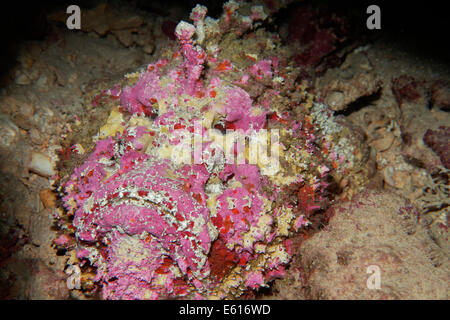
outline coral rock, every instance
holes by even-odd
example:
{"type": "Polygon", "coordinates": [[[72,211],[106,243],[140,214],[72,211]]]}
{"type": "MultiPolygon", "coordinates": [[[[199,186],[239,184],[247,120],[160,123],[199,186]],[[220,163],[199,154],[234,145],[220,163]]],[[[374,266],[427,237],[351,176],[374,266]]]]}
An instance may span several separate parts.
{"type": "MultiPolygon", "coordinates": [[[[148,65],[145,69],[127,76],[126,84],[115,91],[115,96],[120,96],[120,108],[115,108],[95,139],[96,144],[91,153],[63,184],[63,199],[68,215],[73,215],[73,226],[80,245],[76,257],[83,263],[89,261],[96,269],[95,283],[102,285],[102,297],[110,299],[154,299],[170,297],[203,298],[235,298],[266,285],[272,280],[283,276],[292,254],[289,237],[308,223],[308,215],[328,205],[326,179],[333,169],[343,172],[362,161],[358,147],[339,135],[343,130],[325,105],[310,101],[309,107],[298,105],[298,113],[304,112],[303,117],[293,120],[288,111],[289,103],[274,103],[281,93],[273,88],[266,90],[270,94],[261,101],[254,100],[248,91],[229,78],[242,79],[252,73],[259,85],[280,78],[278,57],[264,55],[244,68],[236,69],[233,56],[225,56],[222,61],[205,53],[209,49],[218,48],[221,34],[232,28],[235,32],[230,35],[237,37],[253,26],[253,22],[264,18],[263,12],[255,7],[250,17],[238,14],[239,3],[231,1],[224,5],[225,13],[217,20],[205,16],[206,7],[196,6],[191,15],[194,24],[181,21],[174,30],[179,45],[168,56],[148,65]],[[291,184],[307,191],[289,201],[285,201],[291,184]],[[281,150],[284,145],[291,145],[290,149],[281,150]]],[[[265,43],[268,36],[261,36],[265,43]]]]}
{"type": "Polygon", "coordinates": [[[355,197],[352,201],[337,207],[328,227],[323,231],[302,243],[298,258],[293,264],[285,279],[276,281],[275,288],[280,291],[276,298],[293,299],[303,298],[313,299],[448,299],[447,285],[441,285],[448,282],[448,262],[439,266],[435,264],[435,254],[440,249],[429,236],[425,228],[417,224],[417,210],[403,199],[391,193],[380,193],[371,191],[355,197]],[[380,288],[371,287],[374,270],[380,270],[380,288]]]}
{"type": "Polygon", "coordinates": [[[425,134],[423,138],[424,142],[434,151],[439,155],[441,161],[445,168],[450,169],[450,149],[449,145],[450,137],[450,127],[441,126],[438,130],[434,130],[428,129],[425,134]]]}
{"type": "Polygon", "coordinates": [[[52,160],[49,156],[40,152],[32,152],[28,163],[28,169],[33,172],[45,177],[50,177],[56,174],[52,160]]]}

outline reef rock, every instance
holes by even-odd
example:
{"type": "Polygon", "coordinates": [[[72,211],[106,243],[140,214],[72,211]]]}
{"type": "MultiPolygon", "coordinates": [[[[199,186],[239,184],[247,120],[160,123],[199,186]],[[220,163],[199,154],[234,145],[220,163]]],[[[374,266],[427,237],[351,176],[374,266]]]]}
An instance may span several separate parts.
{"type": "Polygon", "coordinates": [[[393,194],[370,191],[356,196],[353,200],[334,208],[334,215],[325,229],[302,243],[299,254],[295,259],[286,277],[282,280],[277,280],[274,291],[279,291],[274,297],[286,299],[373,299],[448,299],[448,286],[442,284],[448,282],[448,257],[441,257],[442,252],[429,235],[427,230],[417,222],[418,210],[400,197],[393,194]]]}

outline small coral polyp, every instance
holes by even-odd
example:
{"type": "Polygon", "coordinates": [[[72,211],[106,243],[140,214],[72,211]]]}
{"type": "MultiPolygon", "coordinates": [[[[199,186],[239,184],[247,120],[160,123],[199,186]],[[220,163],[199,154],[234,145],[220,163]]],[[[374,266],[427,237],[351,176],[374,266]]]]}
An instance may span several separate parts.
{"type": "MultiPolygon", "coordinates": [[[[230,81],[228,76],[229,68],[219,68],[222,64],[218,59],[218,50],[212,39],[234,24],[238,33],[266,15],[261,7],[251,9],[259,15],[244,18],[237,13],[238,4],[231,1],[225,5],[225,14],[218,20],[205,18],[206,8],[198,5],[191,14],[194,24],[180,22],[175,31],[180,48],[172,53],[170,59],[162,59],[150,65],[143,72],[126,75],[130,84],[119,91],[121,106],[113,110],[106,124],[100,130],[94,150],[80,167],[76,168],[65,186],[64,205],[73,216],[78,246],[77,257],[81,263],[88,262],[98,270],[94,280],[102,289],[102,297],[109,299],[156,299],[172,297],[194,299],[235,298],[250,290],[256,289],[283,275],[291,256],[289,237],[308,223],[307,214],[318,207],[310,199],[323,201],[322,192],[326,184],[323,180],[329,170],[324,163],[313,163],[321,150],[314,150],[311,118],[303,124],[277,116],[278,109],[267,100],[260,104],[252,99],[241,83],[230,81]],[[263,175],[264,164],[260,162],[239,164],[229,163],[219,146],[212,144],[213,137],[206,130],[216,128],[214,135],[227,136],[231,131],[256,132],[268,128],[268,120],[283,126],[283,135],[293,146],[287,150],[280,142],[280,159],[284,164],[275,175],[263,175]],[[196,127],[200,126],[202,156],[199,162],[188,163],[177,161],[177,149],[196,127]],[[293,205],[277,200],[285,187],[293,183],[307,184],[311,194],[300,202],[302,209],[294,210],[293,205]],[[219,67],[205,69],[206,61],[219,67]],[[312,174],[315,169],[321,174],[312,174]],[[206,43],[207,51],[201,44],[206,43]]],[[[280,77],[272,62],[276,57],[255,62],[242,77],[249,79],[253,72],[256,80],[274,79],[274,83],[279,83],[280,77]]],[[[242,150],[247,161],[247,148],[236,142],[235,150],[242,150]]]]}

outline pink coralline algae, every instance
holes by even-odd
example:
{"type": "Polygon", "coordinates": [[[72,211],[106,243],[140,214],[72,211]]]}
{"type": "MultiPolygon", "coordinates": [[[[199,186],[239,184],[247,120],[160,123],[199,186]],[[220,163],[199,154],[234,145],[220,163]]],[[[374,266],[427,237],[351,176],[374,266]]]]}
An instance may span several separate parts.
{"type": "MultiPolygon", "coordinates": [[[[270,101],[279,95],[278,90],[268,90],[267,99],[255,100],[237,79],[274,80],[274,86],[282,80],[278,73],[278,59],[274,56],[253,62],[233,78],[234,62],[220,56],[213,39],[224,30],[234,30],[237,35],[265,16],[262,6],[253,8],[251,17],[238,15],[238,3],[231,1],[225,5],[225,13],[218,21],[205,16],[206,8],[198,5],[190,16],[194,23],[180,22],[174,31],[180,48],[171,53],[171,58],[165,58],[148,65],[143,72],[127,75],[128,85],[114,91],[114,97],[120,97],[120,107],[113,111],[98,137],[94,150],[80,167],[76,168],[64,186],[64,206],[73,219],[78,247],[76,256],[81,264],[87,263],[96,268],[95,281],[101,289],[102,297],[108,299],[156,299],[173,297],[194,299],[233,298],[266,285],[272,280],[283,275],[292,255],[290,237],[299,229],[309,224],[308,215],[321,207],[324,202],[325,179],[330,171],[332,153],[338,158],[354,150],[346,150],[346,144],[336,142],[334,148],[328,152],[335,130],[331,130],[319,140],[312,123],[319,129],[331,122],[333,117],[305,116],[304,123],[293,122],[270,101]],[[224,141],[238,132],[247,136],[281,126],[283,140],[274,143],[281,150],[279,156],[282,165],[273,170],[260,161],[249,163],[248,147],[233,139],[230,154],[243,153],[245,162],[228,161],[226,150],[215,139],[224,141]],[[291,183],[304,187],[293,202],[281,201],[281,196],[291,183]],[[191,156],[191,141],[194,145],[193,162],[191,156]],[[286,149],[283,143],[292,143],[293,147],[286,149]],[[297,203],[301,210],[293,208],[297,203]]],[[[266,143],[267,137],[255,140],[258,146],[266,143]]],[[[272,139],[276,132],[272,131],[268,134],[272,139]]]]}
{"type": "Polygon", "coordinates": [[[251,73],[255,75],[258,78],[264,77],[268,77],[271,78],[272,76],[272,67],[271,69],[272,62],[269,60],[261,60],[250,68],[251,73]]]}

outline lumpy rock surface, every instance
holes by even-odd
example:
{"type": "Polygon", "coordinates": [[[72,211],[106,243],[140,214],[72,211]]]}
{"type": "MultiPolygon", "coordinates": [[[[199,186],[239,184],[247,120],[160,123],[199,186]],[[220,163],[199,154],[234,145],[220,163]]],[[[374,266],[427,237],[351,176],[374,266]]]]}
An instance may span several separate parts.
{"type": "MultiPolygon", "coordinates": [[[[252,16],[241,16],[238,3],[231,1],[224,6],[225,15],[216,20],[206,17],[206,7],[196,6],[191,13],[192,24],[181,21],[174,32],[179,42],[159,60],[139,72],[126,75],[126,84],[104,92],[119,103],[95,138],[95,147],[82,165],[76,168],[64,185],[64,204],[73,221],[78,245],[76,256],[80,265],[88,263],[96,269],[95,282],[106,299],[155,299],[172,297],[193,299],[238,297],[284,275],[286,266],[291,259],[291,235],[309,223],[308,215],[315,210],[326,208],[326,177],[332,172],[350,174],[359,152],[340,134],[341,129],[326,106],[317,103],[290,80],[297,78],[297,74],[279,63],[283,54],[272,51],[246,55],[234,61],[228,52],[218,41],[225,34],[238,36],[266,17],[262,7],[251,7],[252,16]],[[246,141],[249,135],[264,158],[253,159],[246,141]],[[287,90],[299,90],[296,99],[286,97],[287,90]],[[299,190],[291,200],[286,200],[289,188],[299,190]],[[267,161],[267,150],[278,156],[276,161],[267,161]],[[256,98],[254,91],[264,92],[256,98]],[[242,159],[229,159],[230,154],[242,159]],[[231,141],[224,149],[223,141],[231,141]]],[[[267,42],[268,35],[263,33],[246,40],[249,46],[261,41],[267,42]]]]}

